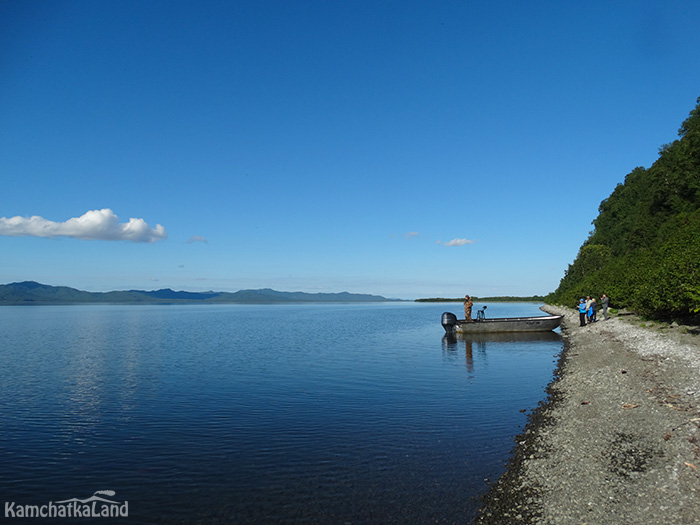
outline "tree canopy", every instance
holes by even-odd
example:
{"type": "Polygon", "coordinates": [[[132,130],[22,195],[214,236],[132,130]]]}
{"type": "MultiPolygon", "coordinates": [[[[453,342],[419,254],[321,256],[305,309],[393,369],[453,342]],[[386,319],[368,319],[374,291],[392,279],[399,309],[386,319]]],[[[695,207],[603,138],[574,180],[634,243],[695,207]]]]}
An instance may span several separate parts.
{"type": "Polygon", "coordinates": [[[614,306],[627,308],[652,317],[683,317],[700,312],[700,97],[695,107],[679,129],[679,139],[660,148],[658,160],[648,169],[638,167],[628,174],[607,199],[601,202],[598,216],[593,222],[594,229],[581,247],[575,260],[569,266],[556,291],[546,297],[549,302],[574,306],[581,297],[606,293],[614,306]]]}

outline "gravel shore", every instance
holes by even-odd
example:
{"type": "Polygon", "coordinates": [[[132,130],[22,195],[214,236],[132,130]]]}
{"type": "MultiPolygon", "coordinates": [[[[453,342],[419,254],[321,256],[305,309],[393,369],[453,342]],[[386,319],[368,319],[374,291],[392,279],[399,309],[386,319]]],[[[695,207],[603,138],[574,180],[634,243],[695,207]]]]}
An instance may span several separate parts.
{"type": "Polygon", "coordinates": [[[527,429],[517,438],[513,458],[506,473],[494,484],[476,521],[478,525],[522,523],[596,525],[700,524],[700,338],[695,327],[646,323],[633,316],[621,316],[580,327],[577,311],[547,305],[545,311],[565,315],[562,330],[565,343],[556,378],[548,389],[549,399],[530,415],[527,429]]]}

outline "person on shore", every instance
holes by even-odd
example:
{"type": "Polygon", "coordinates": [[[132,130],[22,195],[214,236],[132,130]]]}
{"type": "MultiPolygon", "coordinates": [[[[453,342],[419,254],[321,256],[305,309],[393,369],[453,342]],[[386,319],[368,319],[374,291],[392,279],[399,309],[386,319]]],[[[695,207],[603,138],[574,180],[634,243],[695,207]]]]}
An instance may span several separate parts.
{"type": "Polygon", "coordinates": [[[585,300],[581,297],[578,307],[579,312],[580,326],[582,327],[586,326],[586,316],[587,310],[585,300]]]}
{"type": "Polygon", "coordinates": [[[590,324],[591,320],[591,305],[592,301],[591,296],[586,296],[585,304],[586,312],[587,323],[590,324]]]}
{"type": "Polygon", "coordinates": [[[465,317],[466,322],[471,322],[472,320],[471,313],[473,305],[473,301],[469,295],[465,295],[464,307],[465,317]]]}
{"type": "Polygon", "coordinates": [[[595,298],[591,298],[591,301],[589,310],[590,318],[590,322],[597,322],[597,316],[596,318],[597,310],[597,303],[595,298]]]}
{"type": "Polygon", "coordinates": [[[609,303],[609,299],[607,295],[603,294],[601,298],[601,306],[603,311],[604,319],[604,320],[608,320],[608,312],[607,314],[609,303]]]}

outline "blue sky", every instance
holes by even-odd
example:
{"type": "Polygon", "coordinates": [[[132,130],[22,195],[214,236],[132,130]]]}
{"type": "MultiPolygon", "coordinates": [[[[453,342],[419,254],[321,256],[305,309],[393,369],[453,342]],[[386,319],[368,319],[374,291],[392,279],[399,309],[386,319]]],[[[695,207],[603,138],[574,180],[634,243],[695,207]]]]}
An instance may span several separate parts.
{"type": "Polygon", "coordinates": [[[635,166],[650,167],[662,145],[676,139],[678,128],[700,97],[700,1],[490,2],[454,1],[71,1],[4,0],[0,10],[0,283],[30,280],[94,291],[167,288],[195,291],[270,287],[286,291],[371,293],[400,298],[546,294],[554,290],[591,229],[599,205],[635,166]]]}

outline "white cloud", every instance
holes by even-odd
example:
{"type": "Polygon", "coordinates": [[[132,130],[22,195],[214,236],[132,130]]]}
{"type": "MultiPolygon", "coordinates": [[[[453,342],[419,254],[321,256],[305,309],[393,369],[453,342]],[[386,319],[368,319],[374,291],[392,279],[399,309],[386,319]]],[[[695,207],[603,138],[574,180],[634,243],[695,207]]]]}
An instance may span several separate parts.
{"type": "Polygon", "coordinates": [[[207,239],[203,237],[198,235],[194,235],[187,240],[187,244],[191,244],[195,242],[199,242],[208,243],[207,239]]]}
{"type": "Polygon", "coordinates": [[[80,217],[72,218],[64,222],[56,222],[45,219],[39,216],[33,216],[28,218],[17,216],[9,218],[0,217],[0,235],[11,236],[63,237],[91,240],[123,240],[152,243],[158,240],[168,238],[164,228],[159,224],[153,229],[141,218],[130,218],[128,223],[120,223],[116,214],[110,209],[88,211],[80,217]]]}
{"type": "Polygon", "coordinates": [[[451,246],[461,246],[469,244],[472,244],[476,241],[466,239],[464,238],[456,238],[442,244],[445,246],[453,247],[451,246]]]}
{"type": "Polygon", "coordinates": [[[409,232],[407,233],[406,233],[405,237],[408,239],[419,236],[419,233],[417,232],[409,232]]]}

